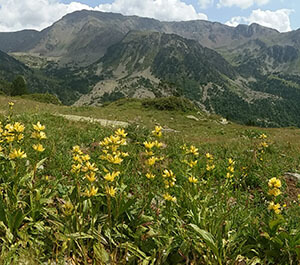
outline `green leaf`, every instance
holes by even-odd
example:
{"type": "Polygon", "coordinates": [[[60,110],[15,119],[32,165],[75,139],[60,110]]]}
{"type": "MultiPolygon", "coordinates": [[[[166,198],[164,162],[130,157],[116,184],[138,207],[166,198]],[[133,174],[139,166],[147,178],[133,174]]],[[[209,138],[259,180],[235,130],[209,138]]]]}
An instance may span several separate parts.
{"type": "Polygon", "coordinates": [[[284,218],[282,217],[278,217],[277,219],[273,220],[272,219],[269,223],[269,227],[273,232],[277,231],[278,227],[283,223],[285,222],[284,218]]]}
{"type": "Polygon", "coordinates": [[[4,205],[1,199],[0,201],[0,221],[1,221],[5,224],[7,225],[7,221],[5,212],[4,205]]]}
{"type": "Polygon", "coordinates": [[[108,253],[105,249],[103,245],[100,243],[98,244],[93,246],[94,251],[96,259],[102,263],[105,264],[110,264],[110,257],[108,253]]]}
{"type": "Polygon", "coordinates": [[[201,229],[196,225],[192,224],[190,224],[190,225],[197,234],[199,234],[204,241],[207,245],[218,258],[219,256],[218,249],[214,239],[213,235],[205,230],[201,229]]]}

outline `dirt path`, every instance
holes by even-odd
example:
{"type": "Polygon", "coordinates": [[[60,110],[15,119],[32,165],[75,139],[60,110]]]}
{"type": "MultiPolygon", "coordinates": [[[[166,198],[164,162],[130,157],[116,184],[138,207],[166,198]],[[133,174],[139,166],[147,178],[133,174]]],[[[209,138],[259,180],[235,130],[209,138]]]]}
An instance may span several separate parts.
{"type": "Polygon", "coordinates": [[[67,115],[59,114],[57,115],[63,117],[66,119],[73,121],[85,121],[94,123],[98,123],[102,126],[107,127],[126,127],[130,124],[126,122],[117,121],[102,119],[97,119],[89,117],[80,116],[74,115],[67,115]]]}

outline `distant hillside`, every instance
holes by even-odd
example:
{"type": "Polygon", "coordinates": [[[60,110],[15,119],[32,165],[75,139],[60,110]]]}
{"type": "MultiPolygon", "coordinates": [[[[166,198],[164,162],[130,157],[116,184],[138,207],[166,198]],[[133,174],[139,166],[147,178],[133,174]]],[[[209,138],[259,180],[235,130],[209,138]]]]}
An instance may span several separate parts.
{"type": "Polygon", "coordinates": [[[253,23],[251,26],[241,25],[235,28],[224,25],[220,23],[199,20],[183,22],[163,22],[153,19],[134,16],[125,16],[118,14],[84,10],[72,13],[65,16],[50,27],[40,32],[32,31],[24,31],[12,33],[0,33],[0,49],[7,52],[32,52],[51,57],[51,56],[60,57],[63,63],[72,62],[82,63],[86,65],[95,61],[104,55],[108,47],[119,42],[128,32],[133,30],[142,31],[154,31],[168,33],[173,33],[186,38],[196,40],[203,46],[216,49],[225,48],[225,49],[235,47],[250,40],[260,38],[267,38],[275,43],[282,34],[275,30],[263,27],[253,23]]]}
{"type": "Polygon", "coordinates": [[[12,33],[0,33],[0,48],[5,52],[14,52],[14,56],[26,64],[29,72],[27,77],[32,92],[48,92],[57,95],[64,104],[89,105],[97,105],[124,97],[147,98],[170,96],[183,96],[189,98],[204,110],[222,115],[236,121],[264,126],[300,126],[300,91],[300,30],[283,33],[256,24],[233,27],[208,21],[164,22],[148,18],[84,10],[68,14],[51,26],[40,32],[30,30],[12,33]]]}

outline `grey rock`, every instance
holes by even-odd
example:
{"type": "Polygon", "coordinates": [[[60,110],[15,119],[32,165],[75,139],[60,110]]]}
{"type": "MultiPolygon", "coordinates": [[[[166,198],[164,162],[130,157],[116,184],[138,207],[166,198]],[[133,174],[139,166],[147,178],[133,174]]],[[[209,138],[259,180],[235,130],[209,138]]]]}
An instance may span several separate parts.
{"type": "Polygon", "coordinates": [[[187,115],[186,118],[197,121],[198,121],[200,120],[196,117],[192,115],[187,115]]]}
{"type": "Polygon", "coordinates": [[[300,180],[300,174],[296,173],[294,173],[286,172],[285,175],[286,176],[292,177],[298,180],[299,182],[300,180]]]}

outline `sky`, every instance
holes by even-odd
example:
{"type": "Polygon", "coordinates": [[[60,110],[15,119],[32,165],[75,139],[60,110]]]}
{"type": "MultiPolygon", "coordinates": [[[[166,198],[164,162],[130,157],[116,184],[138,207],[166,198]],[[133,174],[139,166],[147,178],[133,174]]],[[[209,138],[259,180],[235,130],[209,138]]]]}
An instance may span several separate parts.
{"type": "Polygon", "coordinates": [[[0,32],[15,31],[26,29],[32,29],[41,30],[49,26],[66,14],[78,10],[85,9],[120,13],[126,15],[135,15],[154,18],[163,21],[181,21],[201,19],[220,22],[232,26],[236,26],[239,24],[250,24],[255,22],[264,26],[274,28],[281,32],[284,32],[300,28],[300,0],[0,0],[0,32]]]}

